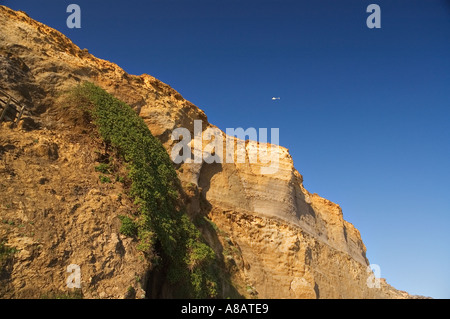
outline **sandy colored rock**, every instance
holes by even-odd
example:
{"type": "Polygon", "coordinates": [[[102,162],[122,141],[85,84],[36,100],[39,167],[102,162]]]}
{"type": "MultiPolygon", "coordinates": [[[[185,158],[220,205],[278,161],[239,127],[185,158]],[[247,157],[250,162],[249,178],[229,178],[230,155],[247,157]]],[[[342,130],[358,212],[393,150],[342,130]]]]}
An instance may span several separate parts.
{"type": "Polygon", "coordinates": [[[313,299],[317,299],[316,293],[314,290],[314,286],[306,279],[303,277],[296,277],[292,280],[290,288],[293,291],[295,298],[313,299]]]}
{"type": "MultiPolygon", "coordinates": [[[[0,235],[11,246],[20,247],[20,252],[15,258],[8,284],[0,289],[0,295],[13,298],[34,297],[47,290],[65,291],[66,267],[73,262],[81,266],[83,293],[86,298],[127,298],[130,285],[137,290],[136,298],[145,294],[140,285],[151,266],[140,261],[135,242],[119,234],[118,215],[128,213],[136,207],[125,199],[118,200],[118,194],[124,192],[119,184],[99,184],[93,142],[81,137],[80,125],[68,125],[64,118],[73,117],[73,124],[81,120],[79,115],[69,113],[63,104],[61,93],[84,81],[93,82],[134,108],[170,154],[176,142],[170,139],[174,128],[184,127],[194,134],[194,120],[203,120],[203,131],[214,126],[208,122],[206,114],[169,86],[149,75],[130,75],[113,63],[99,59],[78,47],[61,33],[30,18],[24,14],[0,5],[0,84],[7,92],[27,107],[23,122],[13,129],[3,123],[0,128],[0,155],[3,161],[0,167],[2,199],[0,217],[7,222],[0,224],[0,235]]],[[[357,229],[343,218],[342,210],[338,205],[307,191],[287,149],[269,145],[271,157],[279,159],[276,174],[267,173],[270,163],[257,162],[233,163],[186,163],[178,166],[178,174],[191,200],[187,208],[191,215],[207,214],[219,229],[219,241],[206,236],[231,269],[238,289],[244,296],[264,298],[408,298],[408,294],[394,289],[383,280],[379,289],[368,288],[366,248],[357,229]]],[[[245,158],[249,159],[263,150],[265,145],[250,141],[245,143],[245,158]]],[[[224,140],[238,141],[222,132],[224,140]]],[[[238,157],[236,149],[231,156],[238,157]]]]}

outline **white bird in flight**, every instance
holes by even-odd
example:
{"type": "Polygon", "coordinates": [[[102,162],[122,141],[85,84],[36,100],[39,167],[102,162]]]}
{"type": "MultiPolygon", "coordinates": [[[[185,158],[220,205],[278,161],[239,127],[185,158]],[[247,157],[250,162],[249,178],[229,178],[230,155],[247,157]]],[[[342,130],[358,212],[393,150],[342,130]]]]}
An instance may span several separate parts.
{"type": "Polygon", "coordinates": [[[280,100],[280,97],[272,97],[272,100],[280,100]]]}

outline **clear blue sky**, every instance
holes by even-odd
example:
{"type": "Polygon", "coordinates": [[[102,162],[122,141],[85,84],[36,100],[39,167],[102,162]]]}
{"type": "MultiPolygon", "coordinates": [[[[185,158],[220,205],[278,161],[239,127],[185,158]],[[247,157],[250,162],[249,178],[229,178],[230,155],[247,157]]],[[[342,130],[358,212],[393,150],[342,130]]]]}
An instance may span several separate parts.
{"type": "Polygon", "coordinates": [[[450,127],[450,0],[310,0],[306,1],[166,0],[150,1],[16,0],[0,2],[12,8],[26,11],[30,16],[61,31],[82,48],[87,48],[96,56],[116,63],[132,74],[148,73],[169,84],[189,100],[204,110],[212,123],[223,129],[230,127],[280,127],[280,144],[289,148],[296,167],[304,177],[305,188],[341,205],[346,219],[358,228],[367,247],[370,262],[380,265],[382,276],[396,288],[437,298],[450,298],[450,127]],[[66,6],[71,3],[80,4],[82,11],[82,28],[70,30],[66,26],[66,6]],[[381,29],[368,29],[366,25],[366,8],[371,2],[381,6],[381,29]],[[271,101],[272,96],[282,97],[280,101],[271,101]]]}

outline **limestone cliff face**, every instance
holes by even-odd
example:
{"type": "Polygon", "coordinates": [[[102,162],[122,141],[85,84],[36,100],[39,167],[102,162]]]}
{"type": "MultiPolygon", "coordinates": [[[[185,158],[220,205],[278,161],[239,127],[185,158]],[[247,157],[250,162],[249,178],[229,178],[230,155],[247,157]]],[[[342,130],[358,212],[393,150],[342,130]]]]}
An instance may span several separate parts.
{"type": "MultiPolygon", "coordinates": [[[[277,172],[273,174],[263,173],[261,168],[269,166],[263,163],[186,163],[178,165],[179,177],[192,197],[189,208],[191,214],[207,213],[236,249],[224,255],[236,265],[236,276],[249,286],[249,295],[265,298],[407,298],[407,293],[397,291],[382,280],[380,288],[368,288],[366,250],[358,230],[343,218],[342,210],[338,205],[307,191],[302,184],[303,180],[286,148],[270,146],[279,160],[277,172]]],[[[117,65],[95,57],[75,45],[61,33],[30,18],[24,13],[0,6],[0,87],[29,107],[26,115],[39,120],[46,129],[32,133],[39,135],[39,140],[58,140],[54,133],[64,127],[58,120],[61,110],[57,99],[62,92],[85,80],[93,82],[133,107],[170,153],[176,142],[171,139],[173,129],[183,127],[194,133],[194,120],[203,120],[203,131],[214,126],[208,123],[206,115],[169,86],[149,75],[129,75],[117,65]]],[[[102,292],[100,297],[118,298],[124,295],[130,271],[136,276],[144,275],[145,271],[133,264],[134,246],[119,235],[115,223],[118,210],[128,207],[111,199],[111,189],[99,197],[100,186],[78,199],[80,205],[73,213],[90,225],[85,231],[91,238],[72,243],[66,232],[80,232],[69,213],[56,218],[67,219],[63,234],[55,232],[50,244],[29,238],[22,240],[24,247],[38,247],[42,250],[58,248],[68,262],[76,247],[86,251],[77,258],[90,256],[91,263],[81,260],[76,261],[89,267],[90,278],[95,282],[90,287],[102,292]],[[113,214],[91,216],[86,213],[97,208],[82,206],[93,201],[101,211],[115,210],[113,214]],[[90,255],[86,247],[95,243],[90,255]],[[112,283],[122,286],[122,293],[112,283]],[[110,271],[105,275],[105,264],[110,271]]],[[[48,275],[55,265],[59,265],[58,275],[62,277],[63,265],[59,256],[54,263],[46,262],[37,253],[35,257],[23,256],[14,265],[11,276],[13,280],[10,296],[21,296],[21,291],[27,287],[26,281],[36,277],[32,273],[41,274],[44,283],[52,282],[53,275],[48,275]]],[[[60,156],[50,165],[55,169],[51,174],[57,179],[60,169],[70,169],[64,162],[76,163],[82,159],[71,158],[83,148],[77,140],[68,145],[65,139],[64,147],[60,147],[60,156]]],[[[246,142],[246,157],[261,149],[261,143],[246,142]]],[[[2,203],[2,218],[7,219],[17,215],[20,207],[5,209],[2,203]]],[[[72,206],[77,198],[69,196],[69,190],[61,186],[72,206]]],[[[14,241],[16,237],[1,228],[2,234],[14,241]]],[[[99,297],[98,293],[91,292],[87,297],[99,297]]],[[[34,145],[26,144],[23,149],[33,149],[34,145]]],[[[17,137],[17,132],[10,136],[10,142],[17,137]]],[[[2,128],[2,135],[7,137],[6,129],[2,128]]],[[[61,209],[66,209],[67,205],[59,203],[61,209]]],[[[32,256],[35,250],[27,249],[32,256]]],[[[30,203],[25,197],[22,202],[30,203]]]]}

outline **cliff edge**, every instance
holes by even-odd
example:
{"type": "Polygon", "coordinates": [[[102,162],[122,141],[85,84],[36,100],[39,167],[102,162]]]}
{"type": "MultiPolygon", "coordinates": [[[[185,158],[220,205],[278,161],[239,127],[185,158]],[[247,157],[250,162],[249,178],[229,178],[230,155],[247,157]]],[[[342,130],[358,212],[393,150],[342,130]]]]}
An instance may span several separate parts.
{"type": "MultiPolygon", "coordinates": [[[[170,86],[149,75],[130,75],[113,63],[94,57],[86,49],[82,50],[61,33],[23,14],[0,5],[0,88],[27,107],[24,117],[17,127],[12,128],[5,123],[1,124],[0,144],[2,191],[0,238],[20,251],[5,267],[6,271],[1,279],[8,283],[0,293],[5,297],[34,297],[47,287],[64,290],[67,264],[76,262],[83,268],[83,296],[90,298],[120,298],[130,296],[143,297],[148,284],[145,280],[149,275],[150,263],[141,261],[135,242],[119,233],[119,215],[135,208],[132,202],[118,195],[124,193],[121,184],[100,184],[95,168],[95,148],[99,146],[64,121],[65,112],[61,105],[60,95],[84,81],[92,82],[132,107],[170,154],[177,141],[172,140],[171,135],[176,128],[184,127],[194,135],[195,120],[202,120],[202,132],[216,127],[209,123],[204,112],[184,98],[170,86]]],[[[287,149],[269,144],[269,148],[277,157],[277,171],[271,175],[261,170],[269,164],[260,162],[182,163],[176,165],[177,173],[190,199],[188,209],[190,216],[205,215],[215,224],[220,235],[220,242],[209,239],[232,269],[237,288],[243,296],[263,298],[410,298],[407,293],[395,289],[382,280],[379,286],[370,288],[366,248],[357,229],[344,219],[340,206],[306,190],[301,175],[295,168],[287,149]]],[[[262,144],[248,140],[245,144],[245,158],[261,150],[262,144]]],[[[238,143],[238,139],[221,132],[223,138],[238,143]]]]}

